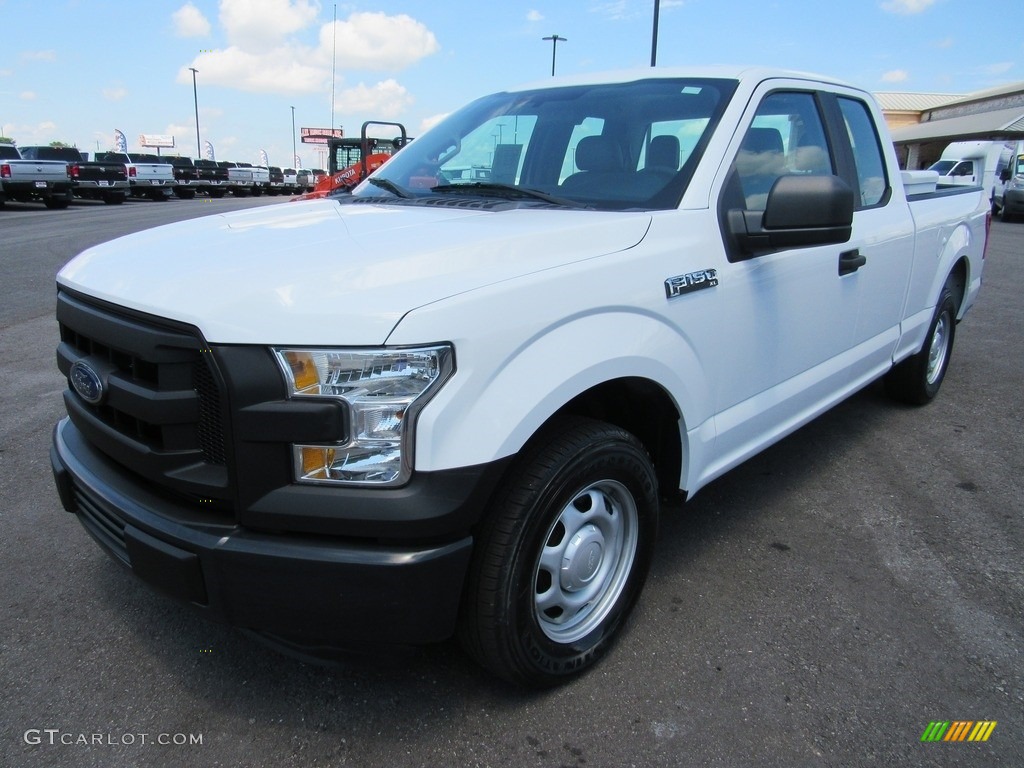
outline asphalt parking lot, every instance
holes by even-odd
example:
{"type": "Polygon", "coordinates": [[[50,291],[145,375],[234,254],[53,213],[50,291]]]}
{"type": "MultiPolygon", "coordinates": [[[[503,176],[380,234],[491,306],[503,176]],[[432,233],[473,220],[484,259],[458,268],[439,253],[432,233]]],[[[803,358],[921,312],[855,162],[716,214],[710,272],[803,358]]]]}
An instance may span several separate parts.
{"type": "Polygon", "coordinates": [[[220,211],[286,201],[229,199],[75,206],[64,212],[10,204],[0,214],[0,379],[4,387],[0,446],[0,766],[357,766],[361,768],[419,766],[759,766],[1024,766],[1024,361],[1024,224],[994,222],[981,299],[958,329],[952,365],[937,401],[922,410],[893,404],[874,385],[665,514],[652,575],[625,636],[597,669],[556,691],[526,694],[482,675],[452,643],[426,649],[408,659],[354,659],[332,669],[304,664],[264,648],[238,632],[206,622],[141,585],[106,556],[58,502],[47,459],[52,426],[63,414],[63,379],[55,368],[54,273],[87,245],[144,227],[220,211]],[[925,743],[920,739],[931,721],[996,721],[986,743],[925,743]]]}

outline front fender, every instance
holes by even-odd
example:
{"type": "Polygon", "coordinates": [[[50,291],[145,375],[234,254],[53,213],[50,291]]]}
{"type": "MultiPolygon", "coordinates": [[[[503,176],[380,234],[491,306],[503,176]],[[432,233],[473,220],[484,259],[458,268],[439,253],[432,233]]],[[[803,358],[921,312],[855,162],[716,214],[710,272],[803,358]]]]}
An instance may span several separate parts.
{"type": "Polygon", "coordinates": [[[688,340],[659,316],[634,309],[607,307],[573,315],[540,329],[515,346],[486,343],[487,335],[464,339],[456,345],[457,373],[419,415],[414,465],[421,470],[437,470],[485,463],[515,454],[553,414],[578,395],[602,383],[627,377],[646,379],[664,388],[682,416],[679,426],[684,458],[683,477],[688,476],[687,462],[713,441],[710,419],[711,392],[701,364],[688,340]],[[687,447],[691,437],[706,436],[699,445],[687,447]]]}

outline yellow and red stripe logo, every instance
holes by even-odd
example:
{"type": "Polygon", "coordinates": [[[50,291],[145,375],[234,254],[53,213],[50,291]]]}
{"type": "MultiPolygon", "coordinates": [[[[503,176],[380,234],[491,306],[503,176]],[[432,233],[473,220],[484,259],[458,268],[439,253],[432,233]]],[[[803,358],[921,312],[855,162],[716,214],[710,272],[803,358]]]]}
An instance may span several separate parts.
{"type": "Polygon", "coordinates": [[[937,742],[941,741],[950,742],[983,742],[988,740],[997,725],[997,721],[931,721],[921,736],[921,742],[937,742]]]}

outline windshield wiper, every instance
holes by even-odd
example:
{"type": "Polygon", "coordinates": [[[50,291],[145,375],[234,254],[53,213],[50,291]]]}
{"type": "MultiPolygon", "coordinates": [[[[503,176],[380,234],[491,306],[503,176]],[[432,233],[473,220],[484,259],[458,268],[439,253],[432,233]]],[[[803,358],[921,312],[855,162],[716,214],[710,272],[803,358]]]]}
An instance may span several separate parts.
{"type": "Polygon", "coordinates": [[[436,186],[431,189],[432,192],[444,194],[453,193],[461,193],[485,195],[493,195],[510,199],[518,198],[539,200],[563,207],[580,208],[589,207],[568,199],[559,197],[537,190],[520,187],[514,185],[490,182],[474,182],[462,184],[448,184],[436,186]]]}
{"type": "Polygon", "coordinates": [[[370,178],[366,180],[371,184],[390,192],[400,198],[405,199],[410,199],[415,196],[399,185],[385,178],[370,178]]]}

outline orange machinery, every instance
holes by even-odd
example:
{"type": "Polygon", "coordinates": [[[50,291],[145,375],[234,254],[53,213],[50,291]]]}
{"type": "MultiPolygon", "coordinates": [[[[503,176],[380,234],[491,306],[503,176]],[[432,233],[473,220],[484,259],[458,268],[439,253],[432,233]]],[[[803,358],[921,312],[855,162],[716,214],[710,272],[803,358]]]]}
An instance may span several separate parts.
{"type": "Polygon", "coordinates": [[[386,162],[394,154],[411,140],[407,135],[404,124],[378,121],[367,121],[362,124],[360,138],[328,138],[328,174],[315,184],[313,191],[292,198],[292,200],[305,200],[322,198],[352,189],[370,174],[386,162]],[[399,129],[400,135],[392,139],[373,138],[368,136],[368,126],[391,126],[399,129]]]}

